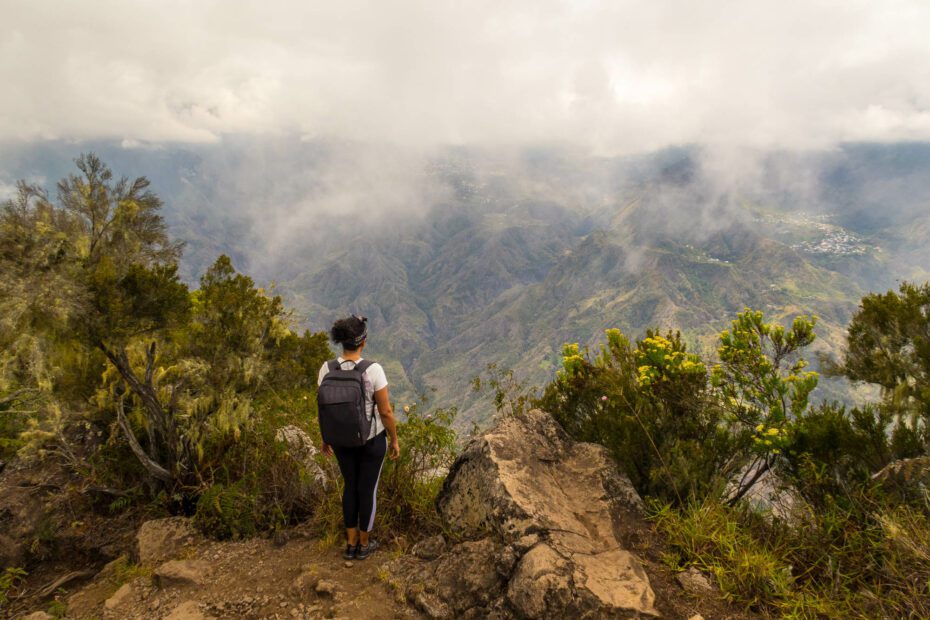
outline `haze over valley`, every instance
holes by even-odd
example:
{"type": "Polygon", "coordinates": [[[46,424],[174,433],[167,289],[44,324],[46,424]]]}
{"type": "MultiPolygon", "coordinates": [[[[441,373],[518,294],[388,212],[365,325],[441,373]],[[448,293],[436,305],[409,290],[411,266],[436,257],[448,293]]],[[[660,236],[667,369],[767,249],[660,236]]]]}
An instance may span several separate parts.
{"type": "MultiPolygon", "coordinates": [[[[802,312],[820,315],[820,346],[836,351],[851,311],[863,293],[929,277],[930,53],[926,45],[927,3],[900,1],[882,10],[847,2],[727,4],[701,8],[649,3],[551,1],[508,4],[405,3],[392,7],[346,2],[331,6],[205,2],[162,7],[107,2],[93,10],[12,1],[2,27],[0,75],[12,94],[0,103],[0,191],[9,195],[21,177],[53,188],[81,152],[95,151],[120,175],[146,175],[166,204],[164,213],[173,235],[187,243],[181,266],[186,281],[194,282],[221,252],[230,255],[236,267],[285,294],[300,323],[318,331],[349,310],[372,316],[372,355],[387,361],[399,400],[435,386],[437,403],[460,406],[468,419],[486,419],[489,405],[468,391],[468,380],[493,361],[536,383],[551,375],[562,342],[594,343],[610,325],[638,335],[649,326],[681,328],[691,343],[713,352],[712,335],[746,305],[783,319],[802,312]]],[[[833,385],[822,395],[849,397],[848,389],[833,385]]]]}
{"type": "MultiPolygon", "coordinates": [[[[716,334],[745,306],[784,321],[800,313],[818,315],[819,351],[838,353],[849,317],[863,293],[893,288],[898,280],[922,280],[930,270],[930,144],[852,144],[820,151],[750,150],[722,152],[699,146],[672,148],[636,155],[600,157],[567,147],[500,149],[448,147],[425,151],[365,144],[241,138],[218,145],[132,149],[109,143],[57,143],[5,149],[4,180],[57,178],[68,171],[75,148],[94,150],[124,175],[147,174],[166,203],[165,215],[173,235],[186,243],[181,269],[192,283],[221,252],[231,256],[236,267],[281,292],[296,311],[297,324],[323,331],[336,316],[352,311],[372,317],[371,355],[387,364],[398,402],[413,402],[425,391],[436,404],[461,408],[460,425],[486,421],[493,410],[487,394],[472,394],[469,383],[492,362],[536,386],[554,375],[563,342],[598,343],[609,326],[639,337],[647,328],[680,329],[693,347],[713,354],[716,334]]],[[[855,401],[855,389],[825,380],[818,395],[855,401]]]]}

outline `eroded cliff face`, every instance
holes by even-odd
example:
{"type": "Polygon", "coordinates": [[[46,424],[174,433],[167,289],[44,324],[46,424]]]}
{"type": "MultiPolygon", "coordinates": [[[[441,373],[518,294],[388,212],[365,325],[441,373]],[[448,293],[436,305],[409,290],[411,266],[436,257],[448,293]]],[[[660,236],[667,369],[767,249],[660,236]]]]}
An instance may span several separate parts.
{"type": "Polygon", "coordinates": [[[387,567],[401,583],[408,598],[430,617],[563,618],[634,618],[658,616],[656,596],[642,562],[623,541],[623,520],[639,520],[643,504],[626,476],[618,470],[604,447],[573,441],[548,414],[537,410],[504,418],[496,427],[471,442],[453,466],[437,504],[448,534],[423,541],[414,547],[412,555],[400,558],[387,567]]]}

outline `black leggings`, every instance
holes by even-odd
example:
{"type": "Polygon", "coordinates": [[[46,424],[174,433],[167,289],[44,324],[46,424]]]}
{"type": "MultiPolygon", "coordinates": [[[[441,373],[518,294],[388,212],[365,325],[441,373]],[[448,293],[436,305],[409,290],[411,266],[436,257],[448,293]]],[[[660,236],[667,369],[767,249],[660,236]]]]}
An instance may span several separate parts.
{"type": "Polygon", "coordinates": [[[362,446],[356,447],[333,447],[345,483],[342,500],[345,528],[357,528],[367,532],[372,530],[375,516],[377,487],[387,448],[386,433],[383,431],[362,446]]]}

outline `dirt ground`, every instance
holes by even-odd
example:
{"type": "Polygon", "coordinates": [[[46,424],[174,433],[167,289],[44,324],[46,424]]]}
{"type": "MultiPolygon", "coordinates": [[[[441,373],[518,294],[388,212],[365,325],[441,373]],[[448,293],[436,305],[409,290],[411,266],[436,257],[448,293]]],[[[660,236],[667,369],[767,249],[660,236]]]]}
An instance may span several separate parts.
{"type": "Polygon", "coordinates": [[[296,539],[277,546],[272,540],[255,539],[242,542],[202,541],[184,551],[183,560],[205,568],[201,584],[181,583],[159,587],[149,575],[140,575],[130,580],[128,593],[119,604],[108,609],[104,603],[120,589],[119,580],[102,576],[69,597],[66,617],[75,619],[110,618],[132,619],[197,618],[197,611],[205,618],[278,619],[299,618],[364,618],[374,620],[422,617],[397,599],[383,573],[379,574],[381,565],[392,558],[392,550],[379,550],[364,561],[344,562],[339,548],[323,547],[318,540],[296,539]]]}

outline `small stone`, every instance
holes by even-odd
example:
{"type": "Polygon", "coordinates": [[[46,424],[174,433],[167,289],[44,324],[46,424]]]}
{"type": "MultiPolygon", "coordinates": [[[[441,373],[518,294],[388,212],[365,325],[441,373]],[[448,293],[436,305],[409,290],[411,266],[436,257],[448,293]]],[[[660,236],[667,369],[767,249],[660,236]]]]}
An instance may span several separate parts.
{"type": "Polygon", "coordinates": [[[349,561],[346,561],[344,565],[345,565],[346,568],[352,568],[353,566],[353,562],[349,561]]]}
{"type": "Polygon", "coordinates": [[[164,587],[174,585],[203,584],[206,576],[210,569],[210,565],[206,561],[188,560],[172,560],[161,565],[155,569],[154,574],[155,581],[160,587],[164,587]]]}
{"type": "Polygon", "coordinates": [[[283,609],[288,607],[288,603],[286,601],[282,601],[279,603],[279,607],[283,609]]]}
{"type": "Polygon", "coordinates": [[[37,611],[24,617],[23,620],[53,620],[52,616],[47,613],[43,611],[37,611]]]}
{"type": "Polygon", "coordinates": [[[703,616],[700,614],[696,614],[692,616],[687,620],[705,620],[703,616]]]}
{"type": "Polygon", "coordinates": [[[680,586],[689,593],[696,594],[713,591],[713,586],[707,577],[697,568],[692,567],[687,570],[678,574],[676,579],[680,586]]]}

